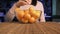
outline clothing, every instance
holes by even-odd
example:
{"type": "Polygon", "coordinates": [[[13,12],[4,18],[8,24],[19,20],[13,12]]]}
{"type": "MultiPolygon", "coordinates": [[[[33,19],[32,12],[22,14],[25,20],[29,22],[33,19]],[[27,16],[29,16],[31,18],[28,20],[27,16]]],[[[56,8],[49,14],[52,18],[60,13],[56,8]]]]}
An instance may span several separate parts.
{"type": "MultiPolygon", "coordinates": [[[[14,4],[10,10],[8,12],[5,17],[5,20],[8,21],[12,21],[14,19],[15,15],[14,8],[15,10],[16,5],[14,4]]],[[[37,6],[36,4],[35,8],[42,11],[41,17],[39,18],[40,20],[40,22],[45,22],[44,10],[43,5],[41,2],[37,1],[37,6]]]]}

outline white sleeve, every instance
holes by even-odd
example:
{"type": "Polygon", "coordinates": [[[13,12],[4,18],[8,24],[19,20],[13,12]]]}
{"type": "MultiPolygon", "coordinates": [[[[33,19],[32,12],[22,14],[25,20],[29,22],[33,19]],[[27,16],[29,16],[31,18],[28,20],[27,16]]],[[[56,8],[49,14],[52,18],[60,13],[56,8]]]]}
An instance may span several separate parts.
{"type": "Polygon", "coordinates": [[[44,10],[43,5],[41,2],[38,2],[38,6],[39,8],[42,12],[40,19],[40,22],[45,22],[44,10]]]}
{"type": "Polygon", "coordinates": [[[5,21],[10,21],[11,22],[15,16],[15,12],[14,12],[16,5],[14,4],[9,10],[6,14],[5,17],[5,21]]]}

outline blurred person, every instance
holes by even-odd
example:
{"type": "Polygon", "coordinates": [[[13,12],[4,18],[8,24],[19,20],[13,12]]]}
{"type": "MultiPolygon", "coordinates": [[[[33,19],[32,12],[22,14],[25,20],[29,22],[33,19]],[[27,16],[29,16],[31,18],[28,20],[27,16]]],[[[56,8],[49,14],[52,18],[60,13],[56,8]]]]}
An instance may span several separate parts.
{"type": "Polygon", "coordinates": [[[16,2],[13,4],[13,5],[6,14],[5,17],[5,21],[11,22],[14,21],[18,21],[15,15],[15,14],[14,10],[18,7],[26,5],[32,5],[36,7],[36,9],[40,9],[42,11],[41,16],[38,21],[41,22],[46,22],[44,14],[44,9],[43,5],[40,1],[36,0],[20,0],[16,2]]]}

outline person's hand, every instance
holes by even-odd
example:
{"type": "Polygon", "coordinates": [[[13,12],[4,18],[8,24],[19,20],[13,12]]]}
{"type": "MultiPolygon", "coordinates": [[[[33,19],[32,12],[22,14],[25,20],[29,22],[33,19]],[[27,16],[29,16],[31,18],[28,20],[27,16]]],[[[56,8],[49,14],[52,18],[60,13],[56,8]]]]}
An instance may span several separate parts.
{"type": "Polygon", "coordinates": [[[28,3],[24,1],[18,1],[16,4],[17,8],[18,7],[25,5],[28,5],[28,3]]]}

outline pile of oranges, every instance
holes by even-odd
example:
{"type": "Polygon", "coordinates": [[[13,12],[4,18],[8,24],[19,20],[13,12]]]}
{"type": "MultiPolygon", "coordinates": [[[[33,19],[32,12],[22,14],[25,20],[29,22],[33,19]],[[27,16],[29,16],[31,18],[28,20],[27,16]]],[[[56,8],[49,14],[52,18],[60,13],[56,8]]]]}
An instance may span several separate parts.
{"type": "Polygon", "coordinates": [[[41,11],[40,10],[36,10],[32,7],[29,7],[31,8],[24,10],[19,9],[21,8],[16,8],[15,10],[17,19],[20,21],[22,21],[24,23],[29,23],[27,22],[32,23],[33,23],[40,17],[41,11]]]}

